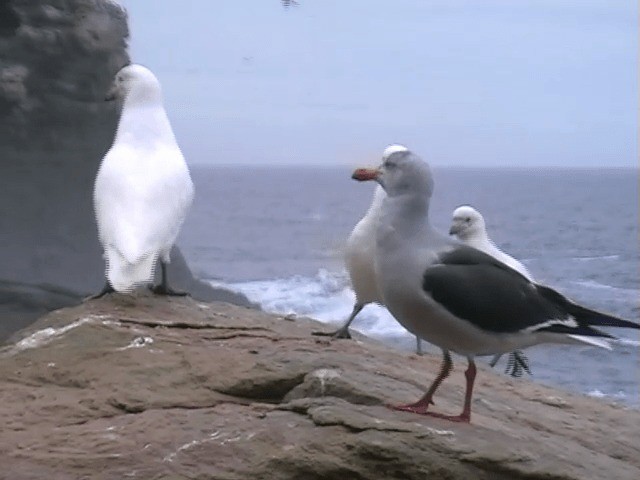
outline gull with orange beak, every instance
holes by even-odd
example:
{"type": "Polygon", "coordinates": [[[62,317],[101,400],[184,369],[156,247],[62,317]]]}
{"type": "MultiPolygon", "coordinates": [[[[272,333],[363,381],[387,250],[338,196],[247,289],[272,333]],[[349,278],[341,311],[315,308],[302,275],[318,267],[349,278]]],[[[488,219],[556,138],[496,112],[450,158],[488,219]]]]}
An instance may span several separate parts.
{"type": "Polygon", "coordinates": [[[469,423],[471,416],[471,401],[476,374],[475,357],[505,353],[542,343],[583,343],[581,336],[599,341],[615,337],[594,327],[615,327],[640,329],[640,325],[578,305],[551,288],[531,282],[525,276],[489,255],[441,233],[431,226],[429,219],[429,205],[435,187],[429,165],[411,151],[400,151],[389,155],[378,169],[358,169],[352,174],[355,180],[378,182],[386,192],[376,229],[375,265],[377,282],[385,305],[398,322],[415,335],[441,348],[444,354],[440,372],[423,397],[414,403],[390,407],[399,410],[469,423]],[[429,411],[436,390],[452,369],[451,351],[467,357],[466,388],[463,411],[458,416],[446,415],[429,411]]]}

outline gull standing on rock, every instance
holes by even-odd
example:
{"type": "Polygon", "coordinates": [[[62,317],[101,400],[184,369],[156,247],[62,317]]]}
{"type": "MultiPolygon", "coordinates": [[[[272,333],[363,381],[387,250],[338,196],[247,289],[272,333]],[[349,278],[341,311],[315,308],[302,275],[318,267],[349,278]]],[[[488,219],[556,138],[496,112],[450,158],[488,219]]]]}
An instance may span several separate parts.
{"type": "MultiPolygon", "coordinates": [[[[362,309],[369,303],[383,304],[375,276],[375,230],[379,217],[381,205],[386,194],[379,184],[375,189],[371,205],[363,217],[356,225],[347,239],[344,252],[345,264],[355,296],[355,303],[351,313],[346,322],[336,332],[314,332],[314,335],[329,336],[336,338],[350,339],[349,326],[362,309]]],[[[383,153],[383,160],[397,152],[408,151],[405,146],[395,144],[387,147],[383,153]]],[[[416,353],[422,356],[421,340],[416,336],[416,353]]]]}
{"type": "Polygon", "coordinates": [[[376,277],[385,305],[391,313],[407,330],[441,348],[443,352],[443,362],[440,372],[424,396],[416,402],[391,408],[457,421],[470,422],[471,401],[476,372],[474,357],[482,355],[495,355],[546,342],[563,343],[581,343],[581,336],[609,339],[614,337],[593,327],[598,326],[640,329],[639,324],[594,311],[576,304],[551,288],[533,283],[516,271],[492,257],[435,230],[429,223],[429,206],[434,186],[429,166],[411,151],[393,153],[378,169],[357,169],[352,176],[359,181],[375,180],[385,189],[387,196],[383,201],[376,236],[376,277]],[[468,361],[464,406],[461,415],[449,416],[428,411],[436,390],[452,369],[451,351],[466,356],[468,361]]]}
{"type": "MultiPolygon", "coordinates": [[[[489,237],[487,232],[484,218],[479,211],[468,205],[462,205],[454,210],[449,234],[453,235],[463,243],[484,252],[519,272],[522,275],[530,281],[534,282],[533,277],[523,264],[509,255],[501,251],[489,237]]],[[[511,352],[505,373],[510,371],[511,376],[517,377],[521,376],[523,371],[531,374],[526,356],[520,351],[511,352]]],[[[498,354],[491,360],[490,364],[493,368],[502,355],[498,354]]]]}
{"type": "Polygon", "coordinates": [[[194,189],[187,165],[177,143],[164,107],[160,83],[150,69],[134,64],[123,68],[117,73],[106,100],[122,100],[123,104],[115,138],[111,147],[102,160],[94,185],[94,205],[99,237],[106,263],[106,286],[94,299],[110,292],[131,292],[135,287],[153,282],[156,261],[160,262],[162,279],[161,284],[152,288],[155,293],[166,295],[185,295],[171,289],[167,282],[167,265],[170,261],[170,253],[193,199],[194,189]]]}

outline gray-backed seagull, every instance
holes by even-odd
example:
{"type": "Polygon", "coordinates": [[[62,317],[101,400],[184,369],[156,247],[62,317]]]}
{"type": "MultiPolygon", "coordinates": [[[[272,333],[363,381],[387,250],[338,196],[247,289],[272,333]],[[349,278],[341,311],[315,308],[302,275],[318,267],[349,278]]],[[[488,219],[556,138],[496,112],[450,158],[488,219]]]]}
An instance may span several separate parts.
{"type": "Polygon", "coordinates": [[[428,164],[410,151],[393,153],[376,169],[359,169],[353,172],[353,178],[361,181],[376,180],[386,191],[376,232],[376,276],[385,305],[394,317],[409,331],[441,348],[444,354],[440,372],[423,397],[414,403],[391,408],[469,423],[471,414],[471,401],[476,371],[475,356],[500,354],[542,343],[582,343],[579,337],[615,338],[593,327],[615,327],[640,329],[638,324],[580,306],[549,287],[533,283],[512,268],[484,253],[435,230],[429,223],[429,205],[434,185],[428,164]],[[450,351],[466,356],[468,361],[464,406],[461,415],[449,416],[428,411],[434,394],[440,384],[450,373],[452,366],[450,351]]]}
{"type": "MultiPolygon", "coordinates": [[[[488,235],[484,218],[480,212],[468,205],[464,205],[457,208],[453,213],[452,224],[448,233],[456,236],[462,243],[471,246],[488,254],[517,271],[531,282],[535,282],[534,278],[525,266],[519,261],[498,248],[488,235]]],[[[506,370],[512,370],[512,375],[517,376],[522,373],[521,368],[530,373],[527,359],[521,351],[512,352],[506,370]]],[[[572,336],[577,340],[597,346],[610,349],[610,343],[605,339],[583,336],[572,336]]],[[[494,366],[502,354],[496,354],[489,365],[494,366]]]]}

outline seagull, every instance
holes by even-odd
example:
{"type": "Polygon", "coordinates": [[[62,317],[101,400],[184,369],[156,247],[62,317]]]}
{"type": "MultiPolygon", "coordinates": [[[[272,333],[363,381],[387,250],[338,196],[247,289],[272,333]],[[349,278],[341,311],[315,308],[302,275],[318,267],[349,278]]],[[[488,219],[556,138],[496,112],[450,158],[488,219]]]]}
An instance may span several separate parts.
{"type": "MultiPolygon", "coordinates": [[[[449,233],[457,238],[463,243],[486,253],[517,271],[530,281],[534,281],[533,277],[523,264],[509,255],[501,251],[489,237],[487,232],[484,218],[480,212],[471,206],[463,204],[455,209],[452,216],[452,222],[449,233]]],[[[514,351],[510,355],[505,372],[515,377],[521,377],[524,371],[531,374],[526,356],[520,351],[514,351]]],[[[495,366],[502,355],[498,353],[490,362],[491,367],[495,366]]]]}
{"type": "Polygon", "coordinates": [[[98,298],[109,292],[131,292],[136,286],[153,282],[155,263],[161,263],[161,284],[152,288],[153,293],[165,295],[187,295],[170,288],[167,281],[167,265],[170,261],[170,252],[194,197],[194,189],[187,165],[176,140],[163,105],[161,86],[155,75],[144,66],[133,64],[124,67],[117,73],[106,100],[122,100],[123,105],[113,144],[102,160],[94,185],[93,199],[99,239],[103,248],[106,265],[106,284],[102,291],[91,298],[98,298]]]}
{"type": "Polygon", "coordinates": [[[463,243],[486,253],[517,271],[530,281],[534,281],[533,276],[522,263],[498,248],[488,235],[484,218],[480,212],[471,206],[467,205],[462,205],[454,210],[452,217],[452,224],[449,231],[449,235],[454,235],[463,243]]]}
{"type": "Polygon", "coordinates": [[[639,324],[586,308],[568,299],[552,288],[531,282],[517,271],[483,252],[463,244],[433,228],[429,221],[429,207],[434,185],[429,165],[410,150],[391,154],[379,168],[356,169],[351,177],[360,181],[377,181],[386,192],[376,230],[376,276],[384,303],[392,315],[409,331],[441,348],[443,352],[443,360],[439,374],[422,398],[416,402],[390,408],[461,422],[470,422],[472,393],[476,374],[475,356],[500,354],[542,343],[582,343],[581,336],[599,339],[616,338],[594,327],[616,327],[640,329],[639,324]],[[450,351],[467,357],[466,386],[463,410],[460,415],[452,416],[430,411],[434,393],[453,367],[450,351]]]}
{"type": "MultiPolygon", "coordinates": [[[[501,251],[489,237],[483,216],[471,206],[465,205],[454,210],[452,224],[448,234],[454,235],[465,244],[471,246],[488,254],[517,271],[531,282],[535,282],[534,278],[523,264],[509,255],[501,251]]],[[[530,374],[527,357],[520,351],[511,352],[506,371],[511,371],[512,376],[521,376],[523,370],[530,374]]],[[[574,339],[610,350],[609,341],[591,337],[572,335],[574,339]]],[[[489,364],[494,367],[502,354],[496,354],[489,364]]]]}
{"type": "MultiPolygon", "coordinates": [[[[381,186],[376,186],[370,207],[353,229],[346,242],[344,253],[345,264],[355,296],[355,302],[351,313],[343,326],[333,332],[313,332],[314,335],[329,336],[336,338],[350,339],[349,326],[362,309],[369,303],[384,304],[375,277],[375,229],[379,216],[381,206],[386,194],[381,186]]],[[[387,147],[383,153],[383,160],[397,152],[408,151],[405,146],[394,144],[387,147]]],[[[420,338],[416,336],[416,354],[423,355],[420,338]]]]}

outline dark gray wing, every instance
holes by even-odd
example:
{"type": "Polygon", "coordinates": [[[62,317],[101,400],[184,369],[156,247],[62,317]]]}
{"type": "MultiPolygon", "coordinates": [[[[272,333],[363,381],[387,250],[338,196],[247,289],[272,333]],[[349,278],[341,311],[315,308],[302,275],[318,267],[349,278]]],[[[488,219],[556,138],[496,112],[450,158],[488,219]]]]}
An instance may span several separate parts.
{"type": "Polygon", "coordinates": [[[469,322],[486,331],[500,333],[509,333],[529,329],[592,336],[609,336],[578,321],[563,305],[556,302],[547,290],[543,295],[536,285],[514,270],[485,253],[468,246],[460,246],[449,252],[442,254],[437,262],[426,269],[423,278],[423,289],[437,302],[453,314],[469,322]]]}

